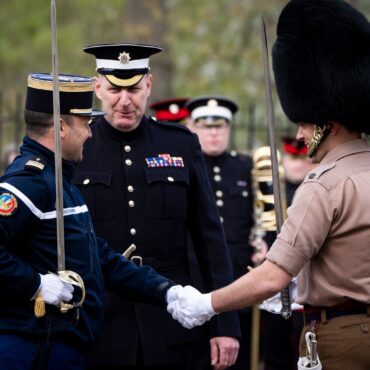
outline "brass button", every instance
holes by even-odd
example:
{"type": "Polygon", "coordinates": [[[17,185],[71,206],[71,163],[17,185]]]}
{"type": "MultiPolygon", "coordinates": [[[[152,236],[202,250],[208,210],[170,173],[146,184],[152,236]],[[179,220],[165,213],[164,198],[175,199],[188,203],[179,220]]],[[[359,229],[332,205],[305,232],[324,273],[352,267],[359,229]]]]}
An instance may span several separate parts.
{"type": "Polygon", "coordinates": [[[134,187],[130,185],[127,187],[127,189],[129,192],[133,192],[134,191],[134,187]]]}
{"type": "Polygon", "coordinates": [[[136,235],[136,229],[135,228],[131,228],[130,230],[130,234],[132,235],[136,235]]]}
{"type": "Polygon", "coordinates": [[[224,203],[223,200],[219,199],[216,201],[217,206],[219,207],[223,207],[224,203]]]}
{"type": "Polygon", "coordinates": [[[83,183],[85,185],[89,184],[90,182],[90,178],[89,180],[88,178],[84,180],[83,183]]]}
{"type": "Polygon", "coordinates": [[[131,151],[131,147],[129,145],[125,145],[124,148],[125,152],[130,152],[131,151]]]}
{"type": "Polygon", "coordinates": [[[167,180],[170,182],[174,182],[175,181],[173,177],[169,176],[168,175],[167,180]]]}
{"type": "Polygon", "coordinates": [[[214,181],[219,182],[221,181],[221,176],[219,175],[215,175],[214,177],[214,181]]]}
{"type": "Polygon", "coordinates": [[[132,200],[131,199],[128,203],[131,208],[135,206],[135,202],[132,200]]]}
{"type": "Polygon", "coordinates": [[[217,190],[215,194],[217,195],[215,196],[219,198],[223,197],[223,192],[221,190],[217,190]]]}
{"type": "Polygon", "coordinates": [[[132,161],[130,159],[126,159],[125,162],[126,165],[131,166],[132,165],[132,161]]]}
{"type": "Polygon", "coordinates": [[[220,167],[216,166],[213,167],[213,172],[216,173],[220,173],[220,167]]]}

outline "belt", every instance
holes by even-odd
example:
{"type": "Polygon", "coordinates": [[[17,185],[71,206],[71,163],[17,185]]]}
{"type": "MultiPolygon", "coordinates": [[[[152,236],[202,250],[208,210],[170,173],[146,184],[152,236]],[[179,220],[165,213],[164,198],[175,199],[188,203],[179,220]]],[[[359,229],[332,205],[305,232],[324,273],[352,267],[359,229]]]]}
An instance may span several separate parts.
{"type": "Polygon", "coordinates": [[[359,302],[352,300],[331,307],[323,306],[316,306],[304,305],[304,318],[306,323],[313,321],[326,321],[334,318],[343,316],[361,314],[365,314],[370,315],[370,305],[365,303],[359,302]]]}

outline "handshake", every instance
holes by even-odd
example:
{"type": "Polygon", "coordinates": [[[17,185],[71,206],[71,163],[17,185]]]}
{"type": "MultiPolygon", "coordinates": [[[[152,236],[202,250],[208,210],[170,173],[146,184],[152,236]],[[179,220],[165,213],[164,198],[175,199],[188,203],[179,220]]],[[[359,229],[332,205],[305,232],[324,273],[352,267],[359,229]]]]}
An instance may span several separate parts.
{"type": "Polygon", "coordinates": [[[211,293],[203,294],[193,287],[188,285],[184,287],[177,285],[172,287],[168,290],[166,298],[167,302],[167,310],[172,316],[176,320],[185,328],[190,329],[196,326],[200,326],[211,319],[216,313],[212,307],[211,298],[211,293]]]}

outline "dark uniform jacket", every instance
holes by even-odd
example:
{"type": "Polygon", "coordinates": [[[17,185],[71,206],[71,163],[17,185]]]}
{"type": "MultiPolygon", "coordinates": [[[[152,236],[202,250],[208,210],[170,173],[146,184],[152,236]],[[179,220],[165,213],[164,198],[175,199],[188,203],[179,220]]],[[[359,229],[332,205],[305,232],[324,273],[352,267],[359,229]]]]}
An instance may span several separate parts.
{"type": "Polygon", "coordinates": [[[0,333],[12,333],[29,336],[33,339],[46,339],[47,334],[83,347],[90,345],[96,339],[103,320],[105,299],[104,282],[107,288],[122,296],[141,301],[165,306],[165,292],[173,283],[155,273],[152,269],[146,268],[141,269],[112,251],[102,239],[96,238],[91,219],[84,200],[77,187],[70,183],[74,166],[71,162],[63,161],[63,182],[65,242],[65,268],[76,272],[83,278],[86,289],[86,299],[79,313],[79,319],[76,323],[76,310],[72,310],[65,314],[60,313],[56,307],[47,305],[47,315],[43,318],[35,319],[33,298],[40,284],[40,274],[57,271],[57,261],[54,154],[35,141],[26,137],[21,148],[21,153],[0,179],[0,282],[1,286],[0,325],[0,333]]]}
{"type": "Polygon", "coordinates": [[[253,202],[251,177],[252,161],[250,157],[232,152],[226,152],[218,156],[214,157],[205,155],[205,161],[212,186],[215,195],[216,201],[224,229],[232,260],[235,279],[243,275],[247,272],[247,266],[252,264],[250,259],[252,250],[249,244],[249,238],[250,230],[253,225],[253,202]]]}
{"type": "MultiPolygon", "coordinates": [[[[142,257],[142,263],[153,267],[160,273],[182,285],[193,284],[189,272],[187,249],[187,238],[189,234],[194,242],[206,291],[214,289],[232,281],[232,271],[230,259],[207,175],[203,157],[197,137],[186,128],[174,123],[158,122],[144,117],[137,129],[126,134],[113,129],[102,117],[92,125],[93,138],[86,143],[83,162],[79,165],[74,180],[80,187],[93,218],[97,234],[105,238],[116,251],[122,252],[133,243],[137,249],[133,254],[142,257]]],[[[182,358],[184,350],[191,350],[193,331],[185,329],[162,310],[109,297],[108,312],[100,347],[94,352],[93,363],[107,365],[135,364],[141,343],[145,364],[153,366],[178,363],[188,359],[182,358]]],[[[212,336],[239,336],[238,320],[235,313],[226,313],[212,319],[212,336]]]]}

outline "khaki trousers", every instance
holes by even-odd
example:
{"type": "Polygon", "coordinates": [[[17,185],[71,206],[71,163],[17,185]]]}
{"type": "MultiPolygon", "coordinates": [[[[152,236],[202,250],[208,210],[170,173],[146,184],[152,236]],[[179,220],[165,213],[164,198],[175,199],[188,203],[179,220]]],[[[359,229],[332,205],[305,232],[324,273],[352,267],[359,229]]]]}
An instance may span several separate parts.
{"type": "Polygon", "coordinates": [[[328,320],[316,321],[316,325],[310,324],[304,326],[300,341],[300,356],[307,356],[307,348],[304,337],[305,333],[315,328],[317,343],[318,354],[324,370],[370,370],[370,316],[365,314],[352,315],[338,317],[328,320]]]}

